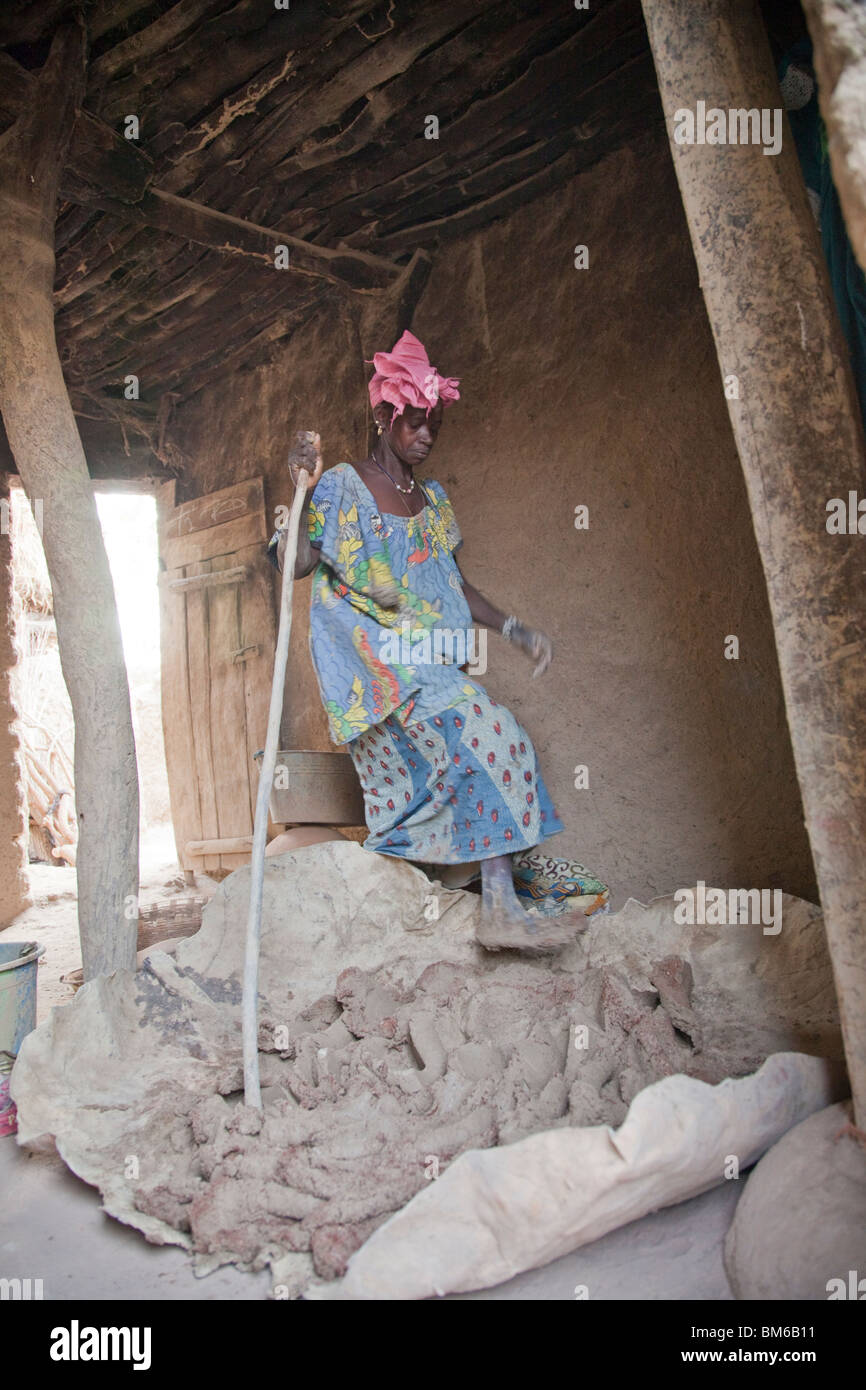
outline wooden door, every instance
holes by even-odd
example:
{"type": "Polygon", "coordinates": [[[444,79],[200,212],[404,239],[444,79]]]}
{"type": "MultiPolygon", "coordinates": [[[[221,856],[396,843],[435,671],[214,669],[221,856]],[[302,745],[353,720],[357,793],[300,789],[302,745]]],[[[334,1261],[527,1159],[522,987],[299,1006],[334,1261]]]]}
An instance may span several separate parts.
{"type": "Polygon", "coordinates": [[[160,569],[162,704],[166,762],[178,859],[185,870],[203,870],[218,877],[249,861],[258,778],[252,754],[264,746],[275,645],[272,570],[265,549],[268,537],[262,478],[254,478],[176,507],[174,481],[157,490],[160,569]]]}

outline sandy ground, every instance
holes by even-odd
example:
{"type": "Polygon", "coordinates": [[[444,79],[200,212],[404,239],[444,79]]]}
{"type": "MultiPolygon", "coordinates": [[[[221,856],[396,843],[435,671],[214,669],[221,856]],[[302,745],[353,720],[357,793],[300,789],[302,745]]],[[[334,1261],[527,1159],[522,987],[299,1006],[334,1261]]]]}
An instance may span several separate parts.
{"type": "MultiPolygon", "coordinates": [[[[54,1006],[69,1003],[74,989],[61,978],[81,967],[76,898],[77,884],[75,869],[63,864],[54,865],[31,863],[28,868],[32,905],[0,933],[0,941],[36,941],[47,947],[39,965],[37,992],[37,1020],[42,1023],[54,1006]]],[[[173,831],[170,823],[150,829],[142,835],[140,843],[140,897],[142,907],[192,896],[209,897],[216,885],[205,875],[199,875],[194,889],[187,888],[176,854],[173,831]]]]}

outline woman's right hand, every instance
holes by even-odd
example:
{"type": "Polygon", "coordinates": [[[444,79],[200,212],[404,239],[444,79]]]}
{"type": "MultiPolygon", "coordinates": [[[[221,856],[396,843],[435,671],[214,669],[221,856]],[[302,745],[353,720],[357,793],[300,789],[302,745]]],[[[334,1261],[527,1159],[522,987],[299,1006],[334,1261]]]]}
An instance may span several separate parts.
{"type": "MultiPolygon", "coordinates": [[[[307,489],[301,513],[301,526],[298,538],[298,558],[296,562],[295,577],[308,573],[314,566],[303,557],[308,547],[306,537],[306,517],[313,490],[323,471],[320,435],[314,431],[298,431],[288,457],[289,472],[296,490],[301,472],[307,473],[307,489]]],[[[277,548],[277,566],[282,573],[288,536],[288,527],[283,527],[280,532],[277,548]]]]}
{"type": "Polygon", "coordinates": [[[548,669],[553,658],[553,646],[548,636],[543,632],[531,629],[518,621],[513,628],[510,640],[526,654],[532,661],[536,663],[532,675],[536,677],[548,669]]]}
{"type": "Polygon", "coordinates": [[[293,485],[297,487],[301,469],[308,473],[307,489],[311,492],[323,473],[323,461],[321,451],[321,439],[316,431],[297,431],[295,443],[289,452],[288,463],[293,485]]]}

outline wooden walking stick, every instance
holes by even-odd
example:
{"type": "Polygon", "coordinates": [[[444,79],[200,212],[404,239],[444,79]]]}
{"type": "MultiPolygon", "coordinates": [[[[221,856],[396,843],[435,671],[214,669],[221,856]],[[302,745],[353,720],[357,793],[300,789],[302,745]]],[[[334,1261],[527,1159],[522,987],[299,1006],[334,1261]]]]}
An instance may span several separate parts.
{"type": "MultiPolygon", "coordinates": [[[[260,770],[254,824],[242,999],[242,1021],[245,1104],[261,1110],[261,1097],[258,1052],[258,977],[264,866],[270,796],[276,764],[292,618],[292,597],[300,518],[309,482],[309,471],[300,467],[288,522],[286,548],[283,562],[280,611],[265,747],[260,770]]],[[[320,438],[317,433],[301,431],[297,436],[299,446],[312,444],[320,457],[320,438]]]]}

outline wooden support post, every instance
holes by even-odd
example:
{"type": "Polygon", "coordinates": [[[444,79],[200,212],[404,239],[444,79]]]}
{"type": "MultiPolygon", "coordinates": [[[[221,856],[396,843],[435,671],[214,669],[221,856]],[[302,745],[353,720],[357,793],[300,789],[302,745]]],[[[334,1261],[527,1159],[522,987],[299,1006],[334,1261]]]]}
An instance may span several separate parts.
{"type": "Polygon", "coordinates": [[[44,549],[52,585],[60,658],[75,720],[75,788],[78,819],[78,909],[85,980],[118,968],[135,969],[138,883],[138,782],[128,687],[113,587],[86,462],[59,362],[53,323],[54,228],[58,183],[70,134],[83,95],[86,54],[83,27],[73,22],[59,28],[27,109],[0,138],[0,407],[19,474],[30,499],[42,499],[44,549]]]}
{"type": "MultiPolygon", "coordinates": [[[[642,0],[674,159],[722,374],[733,431],[742,464],[769,595],[790,731],[833,965],[857,1124],[866,1129],[866,588],[866,536],[828,533],[828,501],[866,493],[866,466],[858,408],[826,271],[757,5],[751,0],[642,0]],[[698,102],[712,109],[767,111],[783,131],[781,152],[765,154],[761,143],[679,143],[688,125],[679,112],[699,113],[698,102]]],[[[695,487],[701,486],[697,457],[695,487]]]]}

